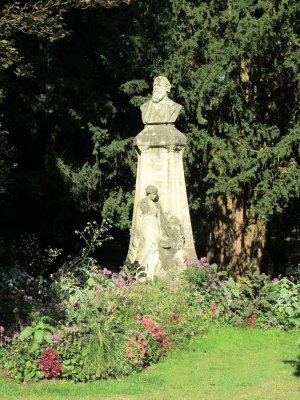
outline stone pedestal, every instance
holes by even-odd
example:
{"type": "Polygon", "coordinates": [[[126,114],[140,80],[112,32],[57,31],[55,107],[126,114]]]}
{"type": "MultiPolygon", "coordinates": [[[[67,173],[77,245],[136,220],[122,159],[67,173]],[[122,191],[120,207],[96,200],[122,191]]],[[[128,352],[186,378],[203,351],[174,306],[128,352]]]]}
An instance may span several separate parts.
{"type": "Polygon", "coordinates": [[[135,143],[138,153],[138,162],[135,197],[130,246],[128,256],[130,262],[144,263],[147,276],[152,277],[156,275],[167,275],[173,269],[184,269],[187,261],[196,258],[187,198],[182,156],[186,141],[185,135],[175,128],[173,124],[146,125],[143,131],[139,133],[135,139],[135,143]],[[157,198],[155,202],[156,212],[142,212],[141,201],[147,201],[145,189],[151,185],[157,188],[157,198]],[[146,250],[139,250],[144,246],[148,246],[146,250]],[[144,251],[147,256],[140,254],[144,251]],[[150,225],[145,228],[145,224],[150,225]],[[155,223],[158,227],[154,228],[155,223]]]}

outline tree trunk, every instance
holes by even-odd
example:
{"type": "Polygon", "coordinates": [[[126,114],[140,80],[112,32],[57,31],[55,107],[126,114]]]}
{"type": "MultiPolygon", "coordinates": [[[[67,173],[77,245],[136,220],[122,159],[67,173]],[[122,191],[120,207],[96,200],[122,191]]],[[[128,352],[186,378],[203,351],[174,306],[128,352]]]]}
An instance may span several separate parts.
{"type": "Polygon", "coordinates": [[[235,278],[245,275],[250,270],[260,271],[264,246],[265,246],[265,228],[255,217],[251,216],[251,208],[245,201],[243,195],[238,197],[220,196],[216,199],[215,206],[215,211],[212,223],[212,229],[210,235],[208,257],[210,261],[216,262],[230,271],[235,278]]]}

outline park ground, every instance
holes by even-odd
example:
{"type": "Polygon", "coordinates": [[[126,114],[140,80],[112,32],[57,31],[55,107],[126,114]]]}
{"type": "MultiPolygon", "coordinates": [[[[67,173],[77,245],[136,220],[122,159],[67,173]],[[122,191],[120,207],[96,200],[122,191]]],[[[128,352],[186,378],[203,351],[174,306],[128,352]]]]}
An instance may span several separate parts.
{"type": "Polygon", "coordinates": [[[188,350],[174,352],[157,365],[153,365],[143,372],[127,378],[83,384],[73,384],[68,382],[54,381],[43,383],[18,385],[7,381],[4,377],[0,377],[0,400],[58,400],[62,399],[73,400],[171,400],[272,400],[300,400],[300,336],[299,331],[286,332],[275,330],[265,330],[253,328],[229,327],[208,327],[202,335],[193,339],[188,350]]]}

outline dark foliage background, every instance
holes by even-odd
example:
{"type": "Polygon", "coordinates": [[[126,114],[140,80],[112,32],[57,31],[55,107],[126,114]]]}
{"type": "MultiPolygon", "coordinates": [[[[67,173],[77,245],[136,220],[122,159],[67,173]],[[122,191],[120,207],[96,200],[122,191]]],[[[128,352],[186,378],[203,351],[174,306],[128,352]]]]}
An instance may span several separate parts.
{"type": "MultiPolygon", "coordinates": [[[[166,74],[173,85],[171,97],[185,107],[177,128],[188,134],[188,145],[185,153],[187,185],[198,255],[207,254],[237,275],[241,275],[252,266],[265,271],[273,264],[275,273],[285,272],[286,266],[299,263],[299,23],[297,17],[299,6],[296,0],[228,1],[140,0],[110,8],[111,2],[99,1],[86,2],[56,0],[16,4],[7,0],[1,10],[0,31],[1,121],[0,144],[0,228],[2,268],[9,269],[17,261],[13,250],[26,234],[32,234],[41,248],[53,247],[63,249],[62,258],[78,249],[78,244],[74,231],[85,226],[87,221],[109,219],[113,224],[112,233],[115,239],[101,251],[100,262],[118,266],[124,261],[127,250],[135,180],[136,157],[132,139],[142,128],[138,106],[149,96],[153,77],[158,74],[166,74]]],[[[52,264],[46,268],[48,272],[58,267],[52,264]]]]}

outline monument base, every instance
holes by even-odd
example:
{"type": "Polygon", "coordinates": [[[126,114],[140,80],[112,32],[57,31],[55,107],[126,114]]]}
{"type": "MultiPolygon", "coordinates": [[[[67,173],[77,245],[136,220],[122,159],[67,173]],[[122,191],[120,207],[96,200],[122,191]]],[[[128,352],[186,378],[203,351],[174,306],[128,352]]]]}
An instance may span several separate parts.
{"type": "Polygon", "coordinates": [[[175,128],[173,124],[161,124],[157,125],[147,125],[143,131],[136,136],[135,143],[139,155],[138,162],[134,208],[130,245],[127,259],[131,262],[136,262],[143,266],[148,277],[159,276],[167,276],[177,269],[184,269],[187,261],[195,259],[196,255],[193,238],[185,182],[182,156],[186,140],[185,135],[175,128]],[[151,195],[150,190],[156,192],[156,196],[151,195]],[[145,193],[146,188],[153,188],[147,189],[149,193],[145,193]]]}

